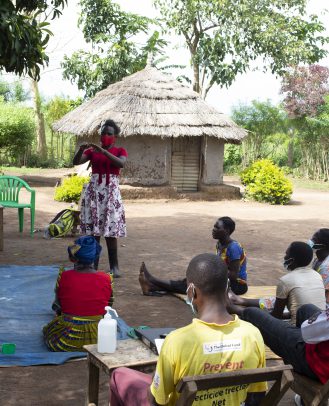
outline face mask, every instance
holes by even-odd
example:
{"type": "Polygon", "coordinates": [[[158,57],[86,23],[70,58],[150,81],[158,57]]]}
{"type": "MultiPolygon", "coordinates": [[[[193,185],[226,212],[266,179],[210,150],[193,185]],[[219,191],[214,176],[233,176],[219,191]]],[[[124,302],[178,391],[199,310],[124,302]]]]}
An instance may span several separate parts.
{"type": "Polygon", "coordinates": [[[318,244],[313,242],[315,241],[311,240],[308,240],[307,244],[314,250],[317,250],[322,248],[326,246],[323,244],[318,244]]]}
{"type": "Polygon", "coordinates": [[[101,142],[102,146],[108,147],[109,146],[114,144],[115,142],[115,136],[111,135],[107,135],[105,134],[101,136],[101,142]]]}
{"type": "Polygon", "coordinates": [[[190,306],[192,311],[195,316],[196,312],[196,311],[194,307],[193,303],[195,292],[195,288],[193,283],[190,283],[188,287],[187,286],[186,295],[187,293],[186,304],[188,304],[190,306]],[[188,292],[191,287],[192,289],[192,299],[189,299],[188,294],[188,292]]]}
{"type": "Polygon", "coordinates": [[[294,260],[293,258],[289,258],[285,260],[284,259],[283,266],[286,270],[290,270],[289,267],[292,263],[294,260]]]}

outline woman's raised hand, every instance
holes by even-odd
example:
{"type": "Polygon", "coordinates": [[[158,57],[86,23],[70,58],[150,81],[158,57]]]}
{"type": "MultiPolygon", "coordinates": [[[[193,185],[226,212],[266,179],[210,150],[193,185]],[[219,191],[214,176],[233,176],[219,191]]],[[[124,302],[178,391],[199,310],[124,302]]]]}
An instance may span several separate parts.
{"type": "Polygon", "coordinates": [[[81,143],[79,147],[80,149],[81,150],[83,151],[90,146],[90,144],[88,143],[82,143],[82,145],[81,143]]]}
{"type": "Polygon", "coordinates": [[[102,152],[104,151],[102,147],[96,144],[92,143],[88,144],[97,152],[102,152]]]}

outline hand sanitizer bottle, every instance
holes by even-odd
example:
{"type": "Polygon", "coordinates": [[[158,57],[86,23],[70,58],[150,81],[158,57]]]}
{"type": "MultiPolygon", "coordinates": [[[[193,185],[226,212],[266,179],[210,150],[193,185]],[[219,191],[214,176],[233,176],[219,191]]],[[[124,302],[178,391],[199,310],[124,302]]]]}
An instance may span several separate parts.
{"type": "Polygon", "coordinates": [[[117,321],[111,317],[109,311],[111,310],[118,316],[116,311],[109,306],[106,306],[105,309],[108,312],[104,316],[104,318],[99,321],[98,328],[98,334],[97,351],[100,353],[114,353],[116,349],[117,343],[117,321]]]}

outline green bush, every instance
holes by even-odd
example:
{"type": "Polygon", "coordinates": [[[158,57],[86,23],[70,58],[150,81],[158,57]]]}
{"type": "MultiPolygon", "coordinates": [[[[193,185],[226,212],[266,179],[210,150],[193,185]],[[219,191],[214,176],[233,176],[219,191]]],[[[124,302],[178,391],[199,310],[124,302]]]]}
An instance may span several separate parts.
{"type": "Polygon", "coordinates": [[[55,193],[54,198],[56,201],[73,202],[78,203],[81,195],[82,189],[84,184],[89,182],[89,177],[85,177],[75,175],[64,179],[61,185],[55,188],[55,193]]]}
{"type": "Polygon", "coordinates": [[[30,146],[35,136],[35,122],[32,109],[23,106],[19,104],[9,103],[5,103],[0,100],[0,149],[15,157],[19,155],[23,155],[26,148],[30,146]]]}
{"type": "Polygon", "coordinates": [[[267,202],[271,204],[285,204],[289,202],[292,192],[292,184],[290,180],[286,178],[282,170],[271,161],[266,159],[263,159],[255,162],[241,173],[241,183],[246,186],[246,197],[262,202],[267,202]]]}

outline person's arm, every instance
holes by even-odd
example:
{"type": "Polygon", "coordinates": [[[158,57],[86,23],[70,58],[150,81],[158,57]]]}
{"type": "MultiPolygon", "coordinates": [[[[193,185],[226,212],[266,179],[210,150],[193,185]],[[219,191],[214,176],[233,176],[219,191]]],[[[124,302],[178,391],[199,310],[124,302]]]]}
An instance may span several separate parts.
{"type": "Polygon", "coordinates": [[[118,157],[114,155],[105,149],[101,147],[96,144],[91,143],[90,146],[94,148],[94,150],[101,153],[111,160],[111,161],[116,167],[123,168],[125,164],[126,160],[126,156],[120,156],[118,157]]]}
{"type": "Polygon", "coordinates": [[[169,403],[171,395],[175,392],[175,364],[176,366],[175,358],[176,358],[174,349],[175,345],[172,344],[176,341],[172,341],[172,336],[170,333],[165,339],[160,352],[154,376],[151,384],[149,389],[150,395],[149,397],[151,405],[165,405],[169,403]]]}
{"type": "Polygon", "coordinates": [[[280,278],[277,285],[276,292],[276,301],[275,299],[274,307],[270,314],[274,317],[280,319],[282,319],[285,306],[287,306],[290,289],[288,285],[286,284],[285,279],[280,278]]]}
{"type": "Polygon", "coordinates": [[[240,269],[240,259],[235,259],[237,260],[230,261],[228,265],[228,278],[231,280],[235,281],[237,280],[240,269]]]}
{"type": "Polygon", "coordinates": [[[233,281],[236,281],[239,275],[241,265],[240,260],[241,262],[241,257],[243,254],[243,250],[241,246],[234,240],[229,243],[226,253],[227,258],[228,274],[229,279],[233,281]]]}
{"type": "Polygon", "coordinates": [[[88,156],[85,154],[84,153],[85,149],[89,147],[89,146],[90,145],[85,143],[80,145],[73,159],[73,165],[79,165],[85,163],[90,160],[89,156],[88,156]]]}
{"type": "Polygon", "coordinates": [[[158,404],[155,399],[150,390],[149,388],[149,396],[150,406],[163,406],[159,404],[158,404]]]}
{"type": "Polygon", "coordinates": [[[278,296],[275,301],[274,307],[270,314],[274,317],[280,319],[282,319],[285,306],[287,305],[287,299],[278,298],[278,296]]]}

